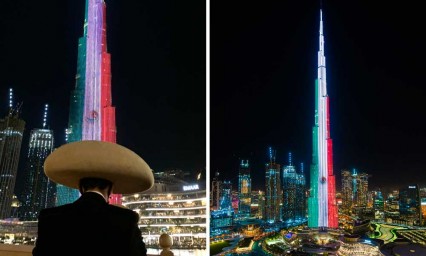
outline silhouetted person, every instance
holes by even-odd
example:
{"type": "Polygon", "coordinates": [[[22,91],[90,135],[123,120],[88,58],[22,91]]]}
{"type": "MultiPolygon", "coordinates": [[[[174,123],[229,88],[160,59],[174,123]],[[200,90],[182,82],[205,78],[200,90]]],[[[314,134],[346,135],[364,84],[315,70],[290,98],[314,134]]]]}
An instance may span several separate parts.
{"type": "Polygon", "coordinates": [[[68,255],[78,256],[82,255],[101,256],[113,255],[122,256],[133,255],[142,256],[146,255],[146,249],[138,226],[139,214],[129,209],[109,204],[108,200],[111,193],[118,194],[130,194],[144,191],[150,188],[154,181],[152,171],[142,158],[126,148],[113,143],[97,141],[81,141],[67,144],[59,148],[47,157],[45,164],[45,173],[52,181],[74,188],[78,188],[82,195],[73,203],[41,210],[38,220],[38,235],[33,252],[33,256],[68,255]]]}

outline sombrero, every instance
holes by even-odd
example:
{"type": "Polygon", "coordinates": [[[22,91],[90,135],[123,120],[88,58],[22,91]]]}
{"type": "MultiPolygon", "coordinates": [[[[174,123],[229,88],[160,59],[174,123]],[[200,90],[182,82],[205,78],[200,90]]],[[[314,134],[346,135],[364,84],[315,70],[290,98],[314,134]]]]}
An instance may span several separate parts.
{"type": "Polygon", "coordinates": [[[101,141],[86,140],[84,141],[72,142],[64,145],[53,151],[46,159],[44,163],[44,173],[54,182],[73,188],[79,189],[79,180],[87,177],[107,179],[113,183],[113,188],[112,193],[117,194],[125,194],[136,193],[148,190],[154,185],[154,179],[152,170],[142,158],[128,148],[114,143],[101,141]]]}

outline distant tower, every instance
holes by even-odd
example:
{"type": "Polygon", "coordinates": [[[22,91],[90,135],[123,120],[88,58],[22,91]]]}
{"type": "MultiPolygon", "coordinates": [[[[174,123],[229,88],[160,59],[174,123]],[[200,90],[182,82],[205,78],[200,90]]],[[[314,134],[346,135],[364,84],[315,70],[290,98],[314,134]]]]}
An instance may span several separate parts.
{"type": "Polygon", "coordinates": [[[282,181],[282,190],[283,194],[282,209],[282,221],[290,223],[296,221],[296,211],[297,197],[296,193],[297,189],[297,175],[295,166],[292,164],[292,160],[291,153],[289,153],[289,164],[283,168],[282,181]]]}
{"type": "Polygon", "coordinates": [[[341,174],[342,186],[342,211],[347,214],[351,212],[352,211],[353,201],[353,188],[352,175],[350,171],[348,170],[342,170],[341,174]]]}
{"type": "Polygon", "coordinates": [[[220,172],[216,171],[215,176],[212,181],[212,186],[210,200],[210,211],[219,210],[220,206],[220,199],[221,195],[222,181],[219,180],[219,173],[220,172]]]}
{"type": "Polygon", "coordinates": [[[27,158],[27,165],[25,170],[24,179],[25,185],[21,199],[22,204],[20,208],[20,216],[22,220],[32,221],[36,220],[41,209],[55,206],[56,190],[56,183],[52,182],[44,173],[44,161],[48,155],[52,152],[54,145],[54,139],[53,130],[47,129],[46,125],[47,123],[47,114],[48,106],[46,103],[45,108],[42,129],[33,129],[30,134],[29,147],[27,158]]]}
{"type": "Polygon", "coordinates": [[[296,221],[301,222],[307,221],[306,220],[307,210],[306,183],[306,178],[304,172],[304,166],[302,162],[301,164],[300,171],[296,176],[296,194],[295,213],[296,221]]]}
{"type": "Polygon", "coordinates": [[[362,172],[358,172],[354,168],[351,173],[349,170],[342,170],[341,174],[342,184],[342,211],[347,214],[352,212],[356,207],[367,207],[368,201],[368,180],[369,174],[362,172]]]}
{"type": "Polygon", "coordinates": [[[379,219],[383,220],[384,214],[384,199],[381,191],[379,190],[377,191],[373,191],[374,195],[373,210],[374,208],[375,215],[375,219],[379,219]]]}
{"type": "Polygon", "coordinates": [[[15,108],[13,108],[13,92],[10,88],[9,97],[9,113],[2,119],[0,119],[0,219],[10,218],[11,214],[11,208],[16,179],[18,165],[23,134],[25,127],[25,121],[19,118],[21,103],[15,108]]]}
{"type": "Polygon", "coordinates": [[[399,191],[399,209],[401,218],[407,221],[412,223],[417,226],[421,225],[422,221],[421,206],[421,202],[419,194],[419,188],[417,184],[413,184],[408,186],[400,188],[399,191]]]}
{"type": "Polygon", "coordinates": [[[239,203],[238,212],[240,216],[244,216],[248,217],[250,216],[251,198],[251,181],[250,170],[249,161],[247,160],[241,160],[241,162],[239,168],[239,172],[238,181],[239,179],[238,188],[238,193],[239,203]]]}
{"type": "Polygon", "coordinates": [[[308,227],[327,227],[338,228],[338,223],[337,206],[335,192],[335,177],[333,173],[332,140],[330,136],[330,127],[329,98],[327,93],[326,72],[326,65],[324,51],[324,42],[323,29],[322,10],[320,10],[320,31],[318,59],[318,77],[315,84],[315,123],[313,129],[313,150],[310,181],[310,196],[308,206],[308,227]]]}
{"type": "Polygon", "coordinates": [[[220,203],[219,210],[229,210],[233,211],[232,206],[232,183],[229,181],[225,181],[222,183],[221,192],[220,203]]]}
{"type": "MultiPolygon", "coordinates": [[[[106,5],[104,0],[87,0],[86,3],[83,36],[79,39],[76,81],[76,86],[71,96],[71,100],[69,120],[69,126],[66,132],[67,138],[67,142],[71,142],[83,140],[98,140],[116,143],[115,107],[112,106],[111,87],[111,60],[110,55],[107,51],[106,32],[106,5]]],[[[58,184],[58,205],[72,202],[76,200],[79,195],[78,191],[58,184]]],[[[110,203],[115,204],[121,204],[121,195],[113,194],[110,199],[110,203]]]]}
{"type": "Polygon", "coordinates": [[[362,173],[358,173],[358,187],[357,192],[358,192],[356,200],[358,200],[356,202],[358,207],[367,207],[368,201],[368,180],[369,176],[367,173],[361,172],[362,173]]]}
{"type": "Polygon", "coordinates": [[[265,214],[264,219],[270,223],[274,223],[281,220],[281,211],[282,197],[280,177],[280,165],[275,162],[276,152],[270,146],[269,151],[269,161],[266,165],[265,170],[266,168],[266,182],[265,186],[266,190],[265,197],[265,214]]]}

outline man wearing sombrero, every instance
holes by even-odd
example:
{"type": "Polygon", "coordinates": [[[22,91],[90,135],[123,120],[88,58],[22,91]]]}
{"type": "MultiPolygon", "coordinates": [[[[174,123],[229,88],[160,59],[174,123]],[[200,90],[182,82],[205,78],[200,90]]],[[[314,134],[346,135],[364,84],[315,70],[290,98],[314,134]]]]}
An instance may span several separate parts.
{"type": "Polygon", "coordinates": [[[145,161],[132,151],[120,145],[108,142],[96,141],[80,141],[63,145],[49,155],[46,159],[44,165],[45,174],[53,181],[69,187],[79,189],[81,197],[73,203],[57,207],[42,209],[38,218],[38,235],[33,252],[34,256],[62,255],[66,256],[95,255],[103,256],[112,255],[123,256],[132,255],[146,255],[146,249],[142,239],[141,232],[137,225],[139,218],[137,213],[129,209],[108,204],[108,199],[111,194],[128,194],[141,192],[153,187],[154,179],[151,169],[145,161]]]}

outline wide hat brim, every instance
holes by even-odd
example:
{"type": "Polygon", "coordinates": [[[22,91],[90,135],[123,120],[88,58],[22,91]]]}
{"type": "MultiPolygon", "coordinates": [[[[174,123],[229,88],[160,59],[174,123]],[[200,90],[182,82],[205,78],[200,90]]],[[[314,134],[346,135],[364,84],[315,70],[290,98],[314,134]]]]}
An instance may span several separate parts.
{"type": "Polygon", "coordinates": [[[44,173],[54,182],[73,188],[78,189],[80,179],[89,177],[96,178],[102,178],[111,181],[113,185],[112,193],[117,194],[128,194],[142,192],[151,188],[154,183],[154,177],[151,169],[145,161],[138,155],[126,147],[110,142],[86,140],[84,141],[72,142],[64,145],[53,151],[46,159],[44,163],[44,173]]]}

